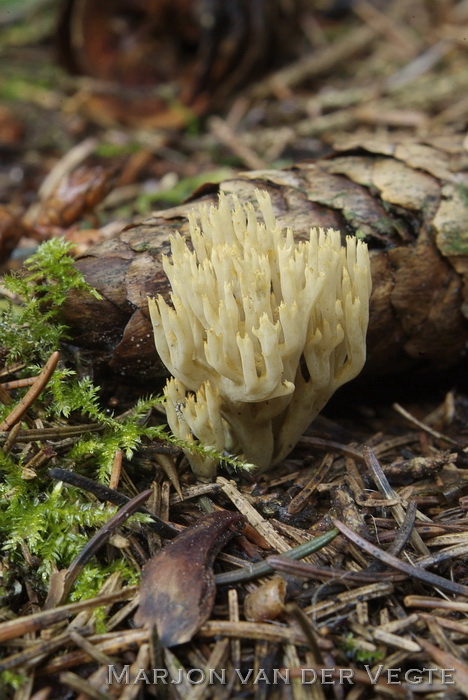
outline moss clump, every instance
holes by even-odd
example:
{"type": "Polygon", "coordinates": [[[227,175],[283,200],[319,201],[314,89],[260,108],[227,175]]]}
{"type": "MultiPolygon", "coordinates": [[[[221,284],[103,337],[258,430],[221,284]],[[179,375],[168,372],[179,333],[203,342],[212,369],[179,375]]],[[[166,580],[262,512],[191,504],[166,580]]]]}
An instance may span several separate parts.
{"type": "Polygon", "coordinates": [[[85,282],[82,276],[74,266],[74,261],[70,254],[71,245],[62,239],[51,239],[40,246],[35,254],[27,260],[23,272],[5,277],[2,284],[10,294],[10,300],[0,300],[0,328],[1,346],[7,350],[6,363],[20,361],[30,365],[36,360],[45,361],[52,351],[57,350],[66,336],[66,328],[60,320],[60,310],[72,288],[84,290],[99,298],[100,295],[85,282]]]}
{"type": "MultiPolygon", "coordinates": [[[[55,462],[77,471],[84,471],[100,481],[107,481],[115,451],[121,448],[129,459],[144,439],[165,436],[162,427],[145,427],[144,417],[158,399],[154,397],[139,401],[122,419],[109,415],[99,404],[99,388],[87,377],[78,378],[75,367],[66,366],[61,362],[46,387],[29,411],[29,418],[39,419],[44,427],[61,430],[69,419],[78,424],[91,421],[100,425],[99,436],[87,432],[73,439],[44,442],[16,443],[7,453],[2,447],[6,437],[4,433],[0,447],[0,533],[4,571],[18,574],[38,582],[38,592],[47,590],[50,574],[58,568],[65,568],[81,550],[95,530],[110,518],[115,509],[78,490],[53,481],[48,477],[46,467],[55,462]],[[33,459],[48,449],[52,455],[36,468],[33,459]]],[[[67,330],[60,318],[61,307],[72,289],[84,289],[97,296],[75,268],[69,244],[59,239],[53,239],[41,245],[38,250],[26,263],[23,272],[5,278],[2,285],[6,291],[0,307],[0,328],[6,367],[19,364],[23,367],[15,376],[31,376],[37,374],[44,362],[67,339],[67,330]]],[[[85,569],[72,594],[73,598],[94,596],[112,571],[119,571],[124,581],[133,582],[137,573],[133,566],[120,556],[116,560],[91,563],[92,576],[85,569]]],[[[10,404],[0,406],[0,421],[4,420],[11,410],[10,404]]],[[[14,397],[15,403],[28,389],[18,389],[14,397]]],[[[3,593],[9,595],[4,585],[15,576],[5,576],[3,593]]]]}

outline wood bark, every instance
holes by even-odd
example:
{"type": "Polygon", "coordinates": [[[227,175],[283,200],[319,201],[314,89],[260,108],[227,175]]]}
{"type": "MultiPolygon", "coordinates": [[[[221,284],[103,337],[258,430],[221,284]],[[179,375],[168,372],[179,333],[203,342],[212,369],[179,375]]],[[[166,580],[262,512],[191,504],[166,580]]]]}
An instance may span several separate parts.
{"type": "Polygon", "coordinates": [[[77,261],[77,266],[104,298],[100,301],[82,294],[71,294],[65,309],[65,321],[71,326],[73,343],[92,351],[94,360],[124,375],[143,378],[162,376],[166,372],[156,355],[147,308],[147,295],[168,294],[168,285],[161,264],[161,254],[170,254],[169,237],[175,230],[185,233],[188,229],[187,214],[202,204],[215,203],[219,191],[235,194],[241,201],[254,200],[254,189],[267,189],[281,225],[291,227],[298,239],[306,237],[311,226],[338,228],[344,234],[365,237],[371,252],[373,287],[368,338],[368,358],[365,373],[372,375],[403,371],[411,367],[444,368],[459,362],[464,356],[468,340],[468,184],[467,155],[461,136],[416,140],[378,140],[346,136],[334,143],[334,151],[329,157],[311,162],[303,162],[287,169],[244,172],[218,185],[205,185],[180,206],[156,213],[149,219],[130,225],[115,239],[97,246],[77,261]]]}

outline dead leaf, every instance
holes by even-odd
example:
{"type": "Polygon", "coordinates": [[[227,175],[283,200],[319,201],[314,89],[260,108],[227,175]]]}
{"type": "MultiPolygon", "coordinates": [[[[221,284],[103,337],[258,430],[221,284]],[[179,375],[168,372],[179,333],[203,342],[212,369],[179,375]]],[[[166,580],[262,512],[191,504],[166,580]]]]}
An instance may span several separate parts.
{"type": "Polygon", "coordinates": [[[37,211],[33,211],[27,222],[41,230],[50,227],[68,227],[90,212],[102,201],[112,188],[116,175],[115,168],[105,168],[101,166],[88,166],[82,165],[61,180],[49,196],[40,203],[37,211]]]}
{"type": "Polygon", "coordinates": [[[218,511],[210,514],[188,528],[147,563],[143,570],[141,588],[140,605],[135,617],[135,623],[139,626],[156,627],[162,647],[169,647],[189,641],[210,614],[216,591],[212,566],[216,555],[241,527],[244,522],[243,516],[237,513],[218,511]]]}

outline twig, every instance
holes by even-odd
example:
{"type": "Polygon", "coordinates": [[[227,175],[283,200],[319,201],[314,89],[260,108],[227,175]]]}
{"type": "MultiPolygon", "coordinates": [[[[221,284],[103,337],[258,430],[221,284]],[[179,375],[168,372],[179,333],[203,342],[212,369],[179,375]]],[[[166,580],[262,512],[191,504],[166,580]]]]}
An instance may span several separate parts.
{"type": "Polygon", "coordinates": [[[325,440],[321,438],[310,436],[302,436],[298,442],[299,446],[315,447],[329,451],[334,450],[346,456],[352,457],[360,462],[364,462],[364,458],[362,452],[355,448],[330,440],[325,440]]]}
{"type": "MultiPolygon", "coordinates": [[[[224,585],[231,584],[274,573],[274,569],[266,560],[253,565],[243,567],[240,569],[222,573],[215,576],[216,585],[224,585]]],[[[328,544],[337,536],[338,532],[333,529],[313,539],[283,553],[281,559],[285,558],[292,559],[300,559],[314,553],[328,544]]]]}
{"type": "MultiPolygon", "coordinates": [[[[94,494],[101,501],[109,501],[115,505],[120,506],[127,504],[130,500],[128,497],[104,485],[99,484],[88,478],[78,474],[59,468],[54,467],[48,472],[51,477],[82,489],[94,494]]],[[[179,534],[177,529],[162,520],[143,507],[139,507],[138,511],[150,516],[153,522],[147,524],[151,527],[162,537],[166,539],[171,539],[179,534]]]]}
{"type": "Polygon", "coordinates": [[[84,695],[92,700],[112,700],[112,696],[99,690],[91,685],[91,683],[80,676],[72,672],[64,672],[60,674],[60,682],[69,687],[81,695],[84,695]]]}
{"type": "Polygon", "coordinates": [[[0,425],[0,432],[9,430],[21,419],[24,414],[40,394],[48,382],[54,371],[59,361],[60,353],[56,350],[48,359],[41,372],[36,378],[34,383],[26,394],[16,406],[13,410],[0,425]]]}
{"type": "MultiPolygon", "coordinates": [[[[417,508],[416,502],[412,501],[408,506],[403,522],[393,542],[388,549],[388,552],[394,556],[398,556],[403,550],[411,536],[413,530],[417,508]]],[[[375,561],[365,570],[374,572],[381,571],[385,568],[382,562],[378,561],[375,561]]]]}
{"type": "Polygon", "coordinates": [[[110,594],[89,599],[66,605],[50,610],[43,611],[30,615],[20,617],[0,624],[0,643],[14,638],[40,629],[44,629],[84,610],[105,606],[121,601],[130,599],[138,590],[138,586],[131,586],[110,594]]]}
{"type": "MultiPolygon", "coordinates": [[[[52,604],[56,606],[65,600],[74,583],[84,567],[102,546],[107,542],[109,538],[140,506],[152,494],[152,490],[148,489],[135,497],[127,503],[102,527],[97,531],[71,563],[62,579],[62,584],[58,599],[56,595],[52,595],[50,599],[48,598],[43,609],[49,609],[52,604]]],[[[51,589],[55,594],[55,589],[51,587],[51,589]]]]}
{"type": "Polygon", "coordinates": [[[435,67],[446,55],[453,47],[453,42],[443,39],[430,47],[401,69],[387,79],[384,84],[384,88],[386,92],[390,92],[397,91],[415,80],[435,67]]]}
{"type": "Polygon", "coordinates": [[[0,402],[1,402],[5,405],[9,405],[12,401],[12,399],[3,384],[0,384],[0,402]]]}
{"type": "MultiPolygon", "coordinates": [[[[274,643],[291,643],[299,645],[307,645],[307,641],[303,634],[288,626],[274,626],[267,623],[255,622],[245,622],[243,621],[234,623],[226,620],[209,620],[199,629],[198,634],[201,638],[224,636],[232,638],[244,638],[270,641],[274,643]]],[[[316,640],[321,648],[329,649],[331,645],[331,641],[323,638],[316,640]]]]}
{"type": "MultiPolygon", "coordinates": [[[[448,610],[454,613],[468,613],[468,603],[459,601],[438,599],[438,598],[415,595],[409,595],[404,598],[404,605],[407,607],[413,607],[433,609],[448,610]]],[[[465,625],[465,631],[467,628],[465,623],[465,625]]]]}
{"type": "Polygon", "coordinates": [[[335,457],[336,456],[328,452],[323,459],[319,467],[299,493],[293,498],[288,507],[288,513],[291,515],[296,514],[302,510],[305,506],[307,501],[318,487],[326,478],[333,464],[335,457]]]}
{"type": "Polygon", "coordinates": [[[407,60],[413,57],[416,49],[416,38],[413,33],[411,37],[406,35],[402,29],[401,23],[396,25],[393,19],[366,0],[361,0],[353,5],[353,12],[378,34],[383,35],[392,46],[400,48],[401,52],[407,60]]]}
{"type": "Polygon", "coordinates": [[[113,489],[113,490],[117,489],[120,479],[122,467],[123,459],[123,454],[122,450],[116,450],[113,461],[111,473],[109,481],[109,488],[113,489]]]}
{"type": "Polygon", "coordinates": [[[426,424],[420,421],[403,408],[400,404],[394,402],[393,408],[404,417],[411,422],[416,425],[422,430],[426,432],[431,435],[437,439],[443,440],[458,447],[463,447],[460,443],[445,435],[433,429],[426,424]]]}
{"type": "Polygon", "coordinates": [[[42,656],[46,657],[53,652],[64,647],[69,640],[69,633],[65,632],[56,636],[50,640],[40,640],[36,643],[31,643],[28,647],[0,660],[0,673],[18,666],[26,667],[30,662],[38,657],[42,656]]]}
{"type": "Polygon", "coordinates": [[[68,633],[70,638],[76,645],[87,653],[97,662],[101,664],[108,665],[114,664],[117,662],[113,658],[105,654],[101,651],[92,643],[83,636],[75,629],[71,629],[68,633]]]}
{"type": "Polygon", "coordinates": [[[318,642],[319,638],[312,625],[312,621],[298,605],[294,602],[289,602],[286,607],[286,610],[295,620],[299,628],[309,642],[309,646],[315,658],[314,661],[321,663],[324,661],[318,642]]]}
{"type": "Polygon", "coordinates": [[[334,617],[351,606],[355,606],[358,602],[362,603],[379,598],[384,598],[390,595],[394,592],[394,585],[389,581],[375,582],[356,589],[347,590],[337,594],[330,598],[316,602],[304,609],[306,614],[317,620],[329,616],[334,617]]]}
{"type": "Polygon", "coordinates": [[[340,41],[317,51],[281,69],[275,73],[267,80],[254,87],[251,94],[257,98],[265,98],[279,90],[293,87],[304,81],[328,72],[335,66],[349,59],[355,54],[362,50],[368,50],[376,36],[375,30],[363,25],[340,41]]]}
{"type": "Polygon", "coordinates": [[[450,546],[424,557],[419,558],[416,563],[420,567],[424,568],[437,565],[449,558],[453,559],[459,557],[465,557],[468,553],[468,544],[466,541],[466,533],[464,537],[465,542],[451,546],[450,546]]]}
{"type": "Polygon", "coordinates": [[[448,580],[442,577],[419,568],[397,558],[380,549],[350,529],[345,524],[338,520],[332,520],[334,525],[347,539],[370,555],[382,561],[390,567],[395,568],[428,584],[442,589],[454,594],[468,596],[468,586],[456,583],[448,580]]]}
{"type": "Polygon", "coordinates": [[[6,435],[6,439],[3,448],[4,454],[8,454],[17,440],[21,425],[18,422],[6,435]]]}
{"type": "Polygon", "coordinates": [[[235,133],[225,121],[219,117],[212,117],[209,121],[209,128],[211,132],[219,142],[225,146],[245,164],[251,170],[265,169],[267,165],[244,141],[241,137],[235,133]]]}
{"type": "MultiPolygon", "coordinates": [[[[88,639],[97,645],[100,651],[107,652],[111,654],[117,654],[135,647],[147,642],[149,631],[145,629],[131,629],[127,630],[120,630],[110,635],[94,635],[88,639]]],[[[92,660],[87,653],[80,649],[63,654],[52,659],[47,663],[42,664],[36,675],[49,677],[53,674],[60,672],[64,670],[82,665],[92,660]]]]}
{"type": "MultiPolygon", "coordinates": [[[[385,499],[392,499],[396,498],[400,500],[397,494],[390,485],[379,462],[372,451],[369,447],[364,447],[364,457],[368,468],[380,492],[384,495],[385,499]]],[[[410,536],[410,541],[420,554],[427,555],[430,553],[428,548],[424,543],[421,537],[416,530],[412,530],[410,536]]],[[[392,513],[400,527],[405,519],[405,512],[401,502],[391,507],[392,513]]]]}
{"type": "MultiPolygon", "coordinates": [[[[79,436],[87,432],[100,432],[104,430],[106,426],[99,423],[93,423],[74,426],[66,426],[50,428],[22,430],[19,429],[15,441],[19,443],[27,443],[33,441],[60,440],[67,438],[71,438],[79,436]]],[[[0,433],[0,444],[3,440],[7,441],[12,431],[8,432],[4,431],[0,433]]]]}
{"type": "Polygon", "coordinates": [[[272,548],[282,553],[289,551],[290,547],[288,543],[275,529],[270,522],[263,518],[261,514],[255,509],[237,488],[234,482],[220,476],[216,480],[225,494],[242,514],[246,517],[249,523],[262,535],[272,548]]]}
{"type": "Polygon", "coordinates": [[[40,199],[43,200],[52,194],[53,191],[60,181],[92,154],[99,142],[95,137],[88,137],[68,150],[64,156],[58,161],[43,181],[40,187],[39,192],[40,199]]]}
{"type": "Polygon", "coordinates": [[[0,384],[0,395],[3,390],[10,390],[20,388],[24,388],[33,385],[37,377],[33,376],[34,377],[29,377],[10,381],[4,382],[0,384]]]}
{"type": "Polygon", "coordinates": [[[331,580],[335,583],[341,583],[346,584],[350,582],[362,584],[363,583],[372,583],[378,581],[400,581],[407,577],[403,574],[397,574],[379,571],[380,572],[372,572],[368,569],[361,571],[351,571],[319,566],[306,562],[300,562],[287,560],[284,554],[280,556],[269,556],[266,560],[273,570],[296,576],[314,579],[325,580],[331,580]]]}

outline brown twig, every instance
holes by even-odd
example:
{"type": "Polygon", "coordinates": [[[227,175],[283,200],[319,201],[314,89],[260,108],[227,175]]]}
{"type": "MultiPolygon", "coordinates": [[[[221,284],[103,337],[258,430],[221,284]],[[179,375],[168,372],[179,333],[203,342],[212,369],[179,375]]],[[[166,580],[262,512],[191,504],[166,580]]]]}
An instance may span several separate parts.
{"type": "Polygon", "coordinates": [[[227,122],[219,117],[214,116],[209,121],[209,128],[211,132],[219,142],[225,146],[245,164],[250,169],[256,170],[266,168],[267,164],[244,142],[243,138],[234,132],[227,123],[227,122]]]}
{"type": "Polygon", "coordinates": [[[397,574],[385,572],[372,572],[368,570],[358,571],[353,571],[337,569],[329,567],[317,566],[307,562],[293,561],[287,559],[283,556],[270,556],[266,560],[273,570],[295,576],[299,576],[307,578],[323,580],[331,580],[335,583],[370,583],[378,581],[400,581],[407,577],[403,574],[397,574]]]}
{"type": "Polygon", "coordinates": [[[4,382],[0,384],[0,395],[3,389],[8,391],[13,389],[24,388],[33,385],[37,378],[37,376],[32,376],[34,377],[29,377],[10,381],[4,382]]]}
{"type": "Polygon", "coordinates": [[[367,553],[391,567],[402,571],[408,575],[417,578],[425,583],[442,589],[456,595],[468,596],[468,586],[456,583],[412,565],[395,557],[380,549],[358,534],[354,532],[339,520],[333,520],[333,525],[348,539],[367,553]]]}
{"type": "Polygon", "coordinates": [[[37,398],[45,387],[56,368],[59,360],[60,354],[57,350],[48,359],[41,372],[36,378],[34,383],[26,394],[15,407],[0,425],[0,431],[9,431],[22,417],[37,398]]]}
{"type": "Polygon", "coordinates": [[[304,508],[308,500],[312,495],[320,484],[326,479],[336,456],[328,452],[324,457],[317,471],[312,476],[302,490],[293,498],[288,507],[288,513],[292,515],[296,514],[304,508]]]}
{"type": "Polygon", "coordinates": [[[113,461],[111,473],[109,481],[109,488],[113,489],[113,490],[117,489],[120,479],[122,467],[123,459],[123,454],[122,450],[116,450],[113,461]]]}
{"type": "Polygon", "coordinates": [[[257,98],[264,98],[278,91],[293,87],[304,81],[316,77],[321,74],[327,73],[337,65],[343,63],[362,50],[367,50],[376,37],[375,31],[367,26],[362,26],[349,33],[345,39],[317,51],[279,70],[266,80],[254,86],[251,94],[257,98]]]}
{"type": "MultiPolygon", "coordinates": [[[[366,464],[372,476],[377,487],[385,499],[398,499],[398,503],[394,505],[390,506],[393,514],[399,526],[401,526],[405,519],[405,510],[401,504],[401,500],[398,495],[393,489],[389,483],[380,464],[372,450],[368,447],[364,447],[363,451],[366,464]]],[[[429,550],[416,530],[410,530],[410,541],[420,554],[429,555],[429,550]]]]}
{"type": "Polygon", "coordinates": [[[460,443],[445,435],[435,430],[426,424],[420,421],[403,408],[400,404],[394,402],[393,408],[405,418],[412,423],[422,430],[433,436],[434,438],[445,441],[449,443],[458,447],[464,447],[460,443]]]}
{"type": "MultiPolygon", "coordinates": [[[[105,425],[98,423],[92,423],[73,426],[49,427],[41,429],[18,430],[15,441],[19,443],[28,443],[32,441],[61,440],[68,438],[78,437],[87,432],[100,432],[105,429],[105,425]]],[[[1,431],[0,434],[0,443],[4,440],[7,442],[12,432],[1,431]]],[[[15,426],[19,428],[19,425],[15,426]]]]}
{"type": "Polygon", "coordinates": [[[298,446],[314,447],[330,451],[334,450],[346,456],[352,457],[360,462],[364,462],[364,458],[360,450],[337,442],[332,440],[325,440],[325,439],[312,436],[302,436],[298,442],[298,446]]]}
{"type": "Polygon", "coordinates": [[[12,399],[3,384],[0,384],[0,402],[4,404],[4,405],[8,405],[11,403],[12,399]]]}
{"type": "Polygon", "coordinates": [[[41,611],[32,615],[23,616],[0,624],[0,643],[40,629],[44,629],[65,619],[79,612],[97,607],[106,606],[116,602],[130,599],[137,592],[138,588],[134,586],[125,588],[110,594],[89,599],[66,605],[50,610],[41,611]]]}
{"type": "MultiPolygon", "coordinates": [[[[51,477],[71,485],[85,490],[93,494],[102,501],[108,501],[118,506],[126,505],[130,500],[128,497],[102,484],[99,484],[88,478],[78,474],[59,468],[54,467],[48,472],[51,477]]],[[[153,522],[147,524],[154,529],[160,536],[166,539],[171,539],[180,534],[178,530],[143,507],[139,507],[138,511],[150,516],[153,522]]]]}
{"type": "Polygon", "coordinates": [[[74,691],[83,695],[93,700],[112,700],[112,696],[97,689],[88,681],[73,672],[64,672],[60,674],[60,682],[70,688],[74,691]]]}

